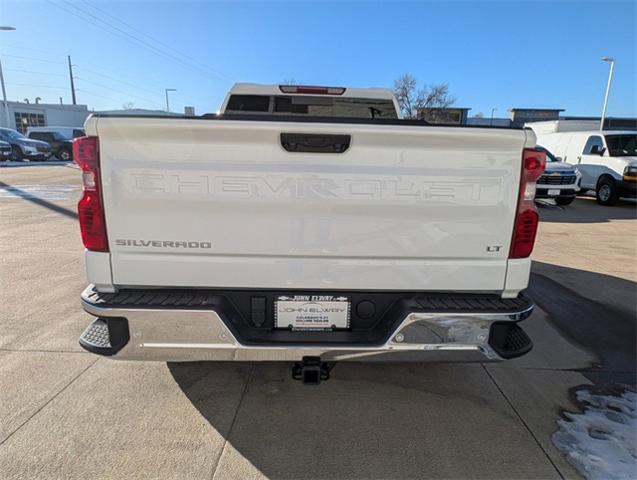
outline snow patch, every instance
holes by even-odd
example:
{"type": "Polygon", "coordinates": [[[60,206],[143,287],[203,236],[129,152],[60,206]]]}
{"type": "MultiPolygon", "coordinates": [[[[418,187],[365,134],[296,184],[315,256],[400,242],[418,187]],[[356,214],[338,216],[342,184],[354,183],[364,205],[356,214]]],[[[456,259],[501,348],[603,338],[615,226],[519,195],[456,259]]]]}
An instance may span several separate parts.
{"type": "Polygon", "coordinates": [[[619,396],[597,394],[588,390],[578,390],[576,394],[577,400],[584,405],[584,411],[580,413],[565,413],[566,420],[558,420],[559,430],[552,435],[553,444],[566,456],[568,461],[588,479],[624,480],[637,478],[637,396],[634,392],[626,391],[619,396]]]}

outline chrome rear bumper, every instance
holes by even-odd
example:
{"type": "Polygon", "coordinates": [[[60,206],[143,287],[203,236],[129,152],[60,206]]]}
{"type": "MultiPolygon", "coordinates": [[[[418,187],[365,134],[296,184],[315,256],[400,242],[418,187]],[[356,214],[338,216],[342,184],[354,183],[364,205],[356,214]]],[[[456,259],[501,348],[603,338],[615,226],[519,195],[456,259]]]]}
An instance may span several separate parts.
{"type": "Polygon", "coordinates": [[[214,309],[151,308],[147,306],[130,308],[113,307],[106,303],[95,302],[95,290],[90,286],[82,293],[82,305],[85,310],[98,318],[87,329],[79,341],[88,351],[126,360],[191,361],[299,361],[305,356],[320,357],[322,361],[403,361],[474,362],[497,361],[525,354],[531,347],[530,341],[516,323],[530,315],[533,305],[529,302],[517,311],[429,312],[421,311],[407,313],[389,333],[388,338],[381,343],[373,345],[311,344],[262,344],[258,345],[242,343],[214,309]],[[516,344],[517,351],[510,355],[502,348],[509,343],[516,344]],[[126,329],[125,336],[116,338],[113,331],[126,329]],[[495,344],[494,337],[501,337],[495,344]],[[122,343],[114,348],[116,342],[122,343]]]}

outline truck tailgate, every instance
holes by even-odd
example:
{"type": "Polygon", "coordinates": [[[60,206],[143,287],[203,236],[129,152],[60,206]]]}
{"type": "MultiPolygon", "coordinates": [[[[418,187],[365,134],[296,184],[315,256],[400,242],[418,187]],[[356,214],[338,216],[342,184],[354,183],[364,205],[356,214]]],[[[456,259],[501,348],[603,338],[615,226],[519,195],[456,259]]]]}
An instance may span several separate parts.
{"type": "Polygon", "coordinates": [[[518,130],[342,123],[154,118],[122,118],[96,117],[87,122],[87,134],[99,136],[101,175],[113,284],[126,286],[222,287],[226,288],[469,291],[503,291],[505,282],[508,254],[518,196],[522,150],[527,142],[525,131],[518,130]],[[350,147],[342,153],[313,153],[284,150],[280,134],[350,135],[350,147]]]}

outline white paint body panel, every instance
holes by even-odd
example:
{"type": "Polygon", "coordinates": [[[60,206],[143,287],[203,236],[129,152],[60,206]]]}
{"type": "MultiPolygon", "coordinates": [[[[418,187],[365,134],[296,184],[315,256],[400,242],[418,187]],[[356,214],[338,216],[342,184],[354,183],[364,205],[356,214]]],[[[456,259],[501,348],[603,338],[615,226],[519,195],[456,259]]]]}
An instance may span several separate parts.
{"type": "MultiPolygon", "coordinates": [[[[97,118],[87,121],[87,134],[99,136],[103,195],[114,285],[283,289],[288,288],[319,289],[461,291],[498,291],[526,288],[529,259],[518,262],[527,266],[507,280],[507,260],[519,190],[522,148],[535,145],[534,135],[518,130],[356,124],[153,118],[97,118]],[[280,132],[339,134],[351,134],[351,148],[342,154],[289,153],[279,145],[280,132]],[[198,242],[207,248],[172,247],[170,242],[198,242]],[[157,243],[139,247],[125,244],[132,240],[157,243]]],[[[89,281],[95,283],[89,266],[89,281]]]]}
{"type": "Polygon", "coordinates": [[[116,290],[112,283],[112,277],[110,259],[110,254],[103,252],[96,252],[85,250],[84,259],[85,257],[85,265],[88,279],[92,283],[102,292],[112,292],[116,290]]]}

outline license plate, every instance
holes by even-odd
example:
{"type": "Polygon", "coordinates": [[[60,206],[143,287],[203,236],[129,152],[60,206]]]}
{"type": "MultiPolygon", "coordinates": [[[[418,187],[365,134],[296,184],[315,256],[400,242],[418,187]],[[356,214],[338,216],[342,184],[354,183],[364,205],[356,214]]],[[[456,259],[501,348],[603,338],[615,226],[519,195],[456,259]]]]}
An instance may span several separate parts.
{"type": "Polygon", "coordinates": [[[350,302],[347,297],[339,296],[311,295],[298,295],[294,296],[279,296],[276,301],[275,308],[275,327],[296,330],[326,330],[345,329],[349,328],[350,312],[350,302]]]}
{"type": "Polygon", "coordinates": [[[549,189],[547,193],[548,193],[549,196],[559,196],[560,194],[560,190],[558,189],[549,189]]]}

